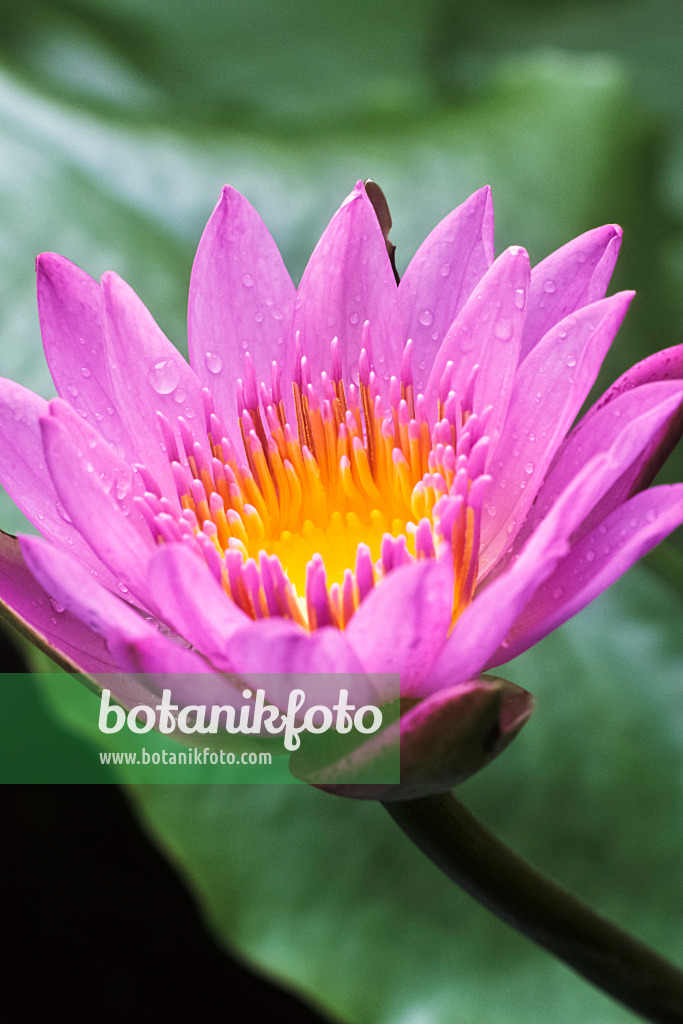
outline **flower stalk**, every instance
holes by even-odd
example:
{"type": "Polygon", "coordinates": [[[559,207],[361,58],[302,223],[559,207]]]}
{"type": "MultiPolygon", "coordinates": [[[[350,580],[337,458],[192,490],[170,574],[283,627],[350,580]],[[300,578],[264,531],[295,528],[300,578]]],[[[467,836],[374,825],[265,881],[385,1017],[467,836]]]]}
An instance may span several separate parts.
{"type": "Polygon", "coordinates": [[[645,1019],[660,1024],[679,1024],[683,1018],[683,972],[651,950],[584,905],[556,884],[543,876],[496,838],[450,793],[384,804],[393,819],[412,841],[452,880],[504,921],[553,954],[589,981],[645,1019]]]}

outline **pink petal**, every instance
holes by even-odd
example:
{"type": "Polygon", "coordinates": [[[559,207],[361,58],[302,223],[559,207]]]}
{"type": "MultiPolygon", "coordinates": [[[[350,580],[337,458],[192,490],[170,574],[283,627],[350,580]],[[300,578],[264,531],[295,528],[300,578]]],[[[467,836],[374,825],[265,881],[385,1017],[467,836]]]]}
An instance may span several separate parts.
{"type": "Polygon", "coordinates": [[[389,373],[399,374],[403,343],[397,288],[381,230],[375,212],[360,181],[354,190],[331,220],[312,254],[301,281],[295,305],[293,330],[301,332],[302,350],[308,361],[313,381],[317,383],[321,371],[331,371],[330,345],[334,337],[338,338],[343,373],[345,380],[357,380],[362,331],[365,321],[370,321],[373,363],[380,392],[387,393],[389,373]]]}
{"type": "Polygon", "coordinates": [[[228,653],[231,635],[239,628],[250,624],[249,618],[231,601],[201,558],[183,544],[169,544],[157,550],[148,564],[149,588],[162,618],[171,625],[176,632],[184,637],[220,670],[234,671],[228,653]]]}
{"type": "Polygon", "coordinates": [[[488,664],[494,666],[515,657],[581,610],[683,522],[683,484],[654,488],[640,493],[615,510],[598,526],[573,545],[567,557],[561,560],[556,569],[540,587],[514,624],[504,646],[499,649],[488,664]]]}
{"type": "Polygon", "coordinates": [[[242,680],[254,688],[263,688],[271,701],[279,707],[285,707],[291,690],[301,687],[308,696],[303,708],[317,704],[324,704],[331,708],[338,698],[340,686],[349,690],[349,701],[357,707],[378,702],[377,693],[362,664],[343,632],[334,627],[325,627],[309,633],[290,620],[273,618],[259,620],[236,632],[231,639],[229,656],[242,680]]]}
{"type": "Polygon", "coordinates": [[[453,570],[445,562],[429,559],[392,571],[378,586],[374,587],[362,602],[345,630],[345,636],[368,672],[400,674],[401,696],[410,696],[413,684],[419,684],[428,673],[444,643],[451,623],[453,584],[453,570]]]}
{"type": "Polygon", "coordinates": [[[116,404],[122,419],[135,443],[137,459],[150,470],[169,499],[175,502],[176,493],[157,413],[162,412],[177,431],[177,417],[184,416],[194,440],[206,445],[205,419],[200,382],[191,368],[162,332],[144,305],[130,287],[114,273],[106,273],[102,279],[103,317],[107,358],[116,404]]]}
{"type": "Polygon", "coordinates": [[[149,601],[146,591],[145,566],[155,545],[151,536],[146,540],[131,524],[96,475],[93,464],[74,442],[68,429],[60,419],[50,416],[41,419],[47,465],[60,500],[76,528],[115,577],[117,590],[125,596],[130,592],[145,604],[149,601]]]}
{"type": "Polygon", "coordinates": [[[70,612],[39,583],[27,566],[20,548],[19,540],[0,531],[0,609],[5,618],[68,671],[80,671],[88,673],[112,671],[116,667],[102,637],[70,612]]]}
{"type": "Polygon", "coordinates": [[[99,284],[78,267],[62,257],[52,253],[43,253],[36,260],[39,317],[45,354],[58,394],[69,403],[112,444],[122,450],[129,460],[133,460],[133,443],[116,410],[104,349],[101,321],[101,297],[99,284]]]}
{"type": "MultiPolygon", "coordinates": [[[[683,402],[683,387],[679,381],[644,383],[640,388],[624,392],[596,411],[594,415],[583,418],[564,444],[539,491],[534,505],[511,551],[515,550],[533,531],[551,508],[558,496],[589,458],[615,445],[628,424],[633,424],[631,430],[648,438],[655,438],[683,402]]],[[[615,508],[627,500],[639,475],[643,460],[650,448],[649,442],[644,447],[634,449],[633,463],[623,466],[621,475],[581,526],[580,533],[587,533],[615,508]]]]}
{"type": "Polygon", "coordinates": [[[642,419],[628,424],[609,449],[590,458],[568,484],[543,520],[539,523],[510,567],[475,595],[475,599],[459,618],[445,645],[441,656],[420,689],[424,693],[436,691],[441,685],[453,685],[464,679],[478,675],[508,634],[513,624],[541,585],[570,550],[569,540],[580,524],[647,444],[651,432],[657,428],[656,418],[650,417],[646,427],[642,419]]]}
{"type": "Polygon", "coordinates": [[[48,413],[48,405],[45,400],[19,384],[0,378],[0,481],[16,505],[44,536],[63,548],[70,551],[84,564],[101,574],[102,582],[114,587],[116,581],[94,553],[73,524],[54,486],[47,467],[39,420],[48,413]]]}
{"type": "Polygon", "coordinates": [[[474,387],[473,411],[481,413],[488,405],[493,405],[493,414],[489,423],[489,433],[496,438],[506,415],[519,355],[519,348],[524,322],[524,311],[529,278],[529,259],[524,249],[514,245],[501,254],[481,280],[452,324],[441,347],[436,355],[425,392],[428,408],[436,406],[441,381],[449,361],[454,362],[450,388],[462,397],[476,365],[478,370],[474,387]]]}
{"type": "Polygon", "coordinates": [[[149,541],[150,533],[149,526],[139,511],[134,498],[145,493],[145,485],[136,470],[106,441],[102,437],[95,428],[82,418],[65,402],[60,399],[50,401],[48,409],[49,415],[63,424],[72,442],[82,457],[86,457],[93,467],[93,471],[103,488],[111,497],[127,520],[142,536],[145,541],[149,541]]]}
{"type": "MultiPolygon", "coordinates": [[[[630,391],[652,382],[683,379],[683,344],[653,354],[626,371],[605,393],[585,415],[582,423],[589,421],[596,413],[626,391],[630,391]]],[[[660,436],[653,439],[649,451],[645,454],[638,478],[633,484],[633,491],[649,486],[683,434],[683,411],[679,411],[662,429],[660,436]]]]}
{"type": "Polygon", "coordinates": [[[399,296],[403,321],[403,337],[413,339],[413,370],[418,390],[424,385],[439,347],[452,323],[476,285],[493,263],[493,213],[490,189],[487,185],[477,191],[438,224],[422,244],[407,268],[399,286],[399,296]],[[423,362],[426,370],[419,370],[423,362]]]}
{"type": "Polygon", "coordinates": [[[603,298],[614,268],[621,243],[622,231],[617,225],[607,225],[586,232],[551,254],[532,269],[527,316],[520,355],[521,360],[555,324],[579,308],[603,298]]]}
{"type": "Polygon", "coordinates": [[[200,380],[211,390],[216,402],[216,410],[229,430],[237,430],[236,380],[245,376],[245,351],[250,353],[258,381],[270,382],[272,361],[277,360],[286,381],[292,378],[293,358],[290,331],[296,292],[276,245],[260,217],[244,197],[232,187],[224,186],[218,203],[203,233],[195,258],[190,285],[188,320],[190,361],[200,380]]]}
{"type": "Polygon", "coordinates": [[[623,393],[656,381],[677,380],[683,379],[683,344],[653,353],[630,368],[615,381],[590,409],[583,418],[584,422],[604,406],[623,393]]]}
{"type": "Polygon", "coordinates": [[[482,554],[480,560],[480,572],[483,576],[495,563],[514,540],[541,485],[554,455],[594,382],[603,359],[622,321],[633,294],[624,292],[581,309],[556,325],[529,354],[518,370],[501,439],[488,466],[493,479],[486,496],[482,528],[482,554]]]}
{"type": "MultiPolygon", "coordinates": [[[[37,580],[66,611],[82,621],[81,625],[106,639],[111,665],[98,669],[100,673],[119,668],[129,672],[202,673],[207,671],[206,663],[197,655],[160,634],[157,628],[123,601],[100,586],[91,575],[67,555],[57,551],[39,538],[21,537],[21,547],[26,563],[37,580]]],[[[155,694],[154,680],[118,675],[111,677],[99,674],[94,679],[100,686],[110,688],[121,702],[129,706],[140,702],[149,703],[149,698],[155,694]]],[[[166,678],[164,685],[172,689],[175,680],[166,678]]]]}

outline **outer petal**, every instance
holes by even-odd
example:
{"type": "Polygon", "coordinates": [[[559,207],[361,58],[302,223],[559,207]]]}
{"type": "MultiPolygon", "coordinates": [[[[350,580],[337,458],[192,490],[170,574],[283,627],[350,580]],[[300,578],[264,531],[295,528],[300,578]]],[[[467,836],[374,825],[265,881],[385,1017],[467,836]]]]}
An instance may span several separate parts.
{"type": "Polygon", "coordinates": [[[145,493],[145,486],[138,473],[111,445],[104,440],[97,430],[80,417],[68,404],[60,399],[50,401],[48,408],[49,415],[62,424],[81,457],[86,457],[93,468],[93,472],[105,491],[109,494],[118,507],[121,513],[143,538],[147,542],[150,534],[149,527],[139,511],[134,498],[145,493]]]}
{"type": "Polygon", "coordinates": [[[177,429],[177,417],[184,416],[194,440],[206,445],[205,421],[200,383],[194,372],[162,332],[140,300],[128,285],[114,273],[106,273],[102,279],[103,317],[107,359],[118,410],[135,443],[138,458],[153,474],[170,500],[176,501],[176,493],[157,413],[162,412],[177,429]]]}
{"type": "Polygon", "coordinates": [[[78,559],[101,575],[102,582],[113,587],[116,581],[82,537],[70,518],[54,486],[47,467],[39,420],[48,413],[48,402],[17,383],[0,378],[0,482],[22,512],[40,531],[43,535],[65,549],[71,551],[78,559]]]}
{"type": "Polygon", "coordinates": [[[81,671],[87,673],[113,671],[116,665],[102,637],[69,611],[38,582],[27,566],[21,551],[19,540],[0,531],[0,614],[68,671],[81,671]]]}
{"type": "Polygon", "coordinates": [[[182,544],[170,544],[158,549],[152,557],[147,570],[150,591],[163,619],[184,637],[220,670],[233,671],[228,654],[230,639],[234,631],[252,624],[247,615],[233,603],[211,573],[203,559],[182,544]]]}
{"type": "Polygon", "coordinates": [[[551,254],[532,269],[529,296],[529,303],[520,356],[522,360],[554,324],[581,307],[603,298],[614,268],[621,244],[622,230],[616,225],[607,225],[584,233],[551,254]]]}
{"type": "Polygon", "coordinates": [[[117,411],[105,355],[101,322],[101,300],[99,284],[77,266],[57,254],[43,253],[36,260],[38,309],[45,354],[58,394],[130,460],[134,461],[134,445],[117,411]]]}
{"type": "Polygon", "coordinates": [[[374,673],[396,673],[400,675],[402,697],[411,696],[413,684],[419,684],[428,674],[445,641],[451,623],[453,583],[452,569],[445,562],[429,559],[393,571],[367,595],[353,616],[345,632],[346,638],[367,670],[374,673]]]}
{"type": "Polygon", "coordinates": [[[529,278],[529,260],[526,251],[514,245],[501,254],[474,290],[451,326],[441,347],[436,355],[425,391],[428,409],[436,406],[440,385],[449,361],[453,363],[450,386],[458,395],[462,396],[474,371],[478,366],[473,395],[473,411],[480,413],[489,405],[493,405],[493,414],[488,426],[494,439],[500,431],[506,414],[519,357],[519,348],[524,322],[524,311],[529,278]]]}
{"type": "Polygon", "coordinates": [[[332,219],[317,245],[304,272],[296,300],[293,329],[301,332],[302,348],[309,363],[313,380],[323,371],[331,372],[330,344],[334,337],[338,338],[343,373],[346,380],[357,380],[362,330],[366,320],[371,326],[373,364],[381,393],[387,392],[389,376],[400,366],[403,344],[397,287],[378,220],[362,183],[358,182],[354,190],[332,219]]]}
{"type": "Polygon", "coordinates": [[[292,379],[293,349],[290,332],[296,292],[276,245],[260,217],[244,197],[232,187],[224,186],[218,203],[203,233],[194,262],[189,293],[188,324],[190,361],[198,377],[214,394],[217,410],[230,430],[236,429],[238,411],[236,405],[236,380],[245,376],[244,354],[248,350],[253,361],[258,381],[270,382],[272,361],[277,360],[286,380],[292,379]]]}
{"type": "Polygon", "coordinates": [[[573,545],[570,552],[538,590],[514,624],[504,646],[496,652],[489,664],[496,665],[515,657],[581,610],[683,522],[683,484],[653,488],[638,494],[613,512],[598,526],[573,545]]]}
{"type": "MultiPolygon", "coordinates": [[[[590,457],[607,450],[616,443],[626,424],[635,424],[631,429],[641,430],[651,438],[659,437],[662,428],[678,410],[683,402],[683,383],[675,381],[646,383],[638,389],[624,392],[602,407],[592,416],[584,418],[570,435],[545,479],[532,508],[511,552],[515,552],[543,519],[561,492],[590,457]]],[[[612,511],[631,496],[635,482],[639,479],[642,463],[651,447],[651,442],[636,454],[631,466],[625,465],[619,478],[589,515],[579,531],[581,535],[587,533],[612,511]]]]}
{"type": "Polygon", "coordinates": [[[604,406],[623,393],[656,381],[677,380],[683,379],[683,344],[653,353],[629,369],[616,380],[589,410],[583,418],[584,422],[604,406]]]}
{"type": "Polygon", "coordinates": [[[489,469],[493,479],[486,496],[482,533],[481,574],[486,573],[514,540],[541,485],[553,457],[595,380],[602,361],[623,319],[633,294],[624,292],[584,308],[557,324],[530,353],[518,370],[501,441],[493,453],[489,469]]]}
{"type": "Polygon", "coordinates": [[[450,326],[474,288],[493,262],[493,212],[490,188],[486,186],[477,191],[438,224],[422,244],[407,268],[399,286],[399,295],[403,324],[403,337],[413,339],[413,371],[418,389],[423,386],[438,350],[450,326]],[[424,362],[425,370],[419,369],[424,362]]]}
{"type": "Polygon", "coordinates": [[[657,420],[653,416],[647,425],[637,421],[628,424],[608,451],[600,453],[587,461],[557,499],[547,516],[541,521],[512,565],[479,593],[457,621],[430,676],[420,688],[423,693],[433,692],[442,685],[453,684],[479,674],[508,634],[513,625],[535,593],[570,550],[569,540],[584,519],[648,443],[650,431],[657,430],[657,420]]]}
{"type": "Polygon", "coordinates": [[[349,692],[349,702],[358,706],[377,703],[378,695],[362,663],[343,633],[335,627],[325,627],[308,633],[290,620],[271,618],[251,623],[233,635],[230,648],[230,658],[242,680],[254,686],[263,688],[271,701],[279,707],[286,706],[290,692],[300,685],[306,692],[308,700],[303,707],[313,704],[324,704],[331,708],[338,698],[339,688],[343,685],[349,692]]]}
{"type": "MultiPolygon", "coordinates": [[[[26,563],[37,580],[64,607],[92,630],[105,638],[116,667],[132,672],[195,673],[206,672],[207,665],[199,656],[161,635],[157,628],[124,602],[98,585],[92,576],[67,555],[57,551],[38,538],[21,537],[21,546],[26,563]]],[[[93,677],[99,685],[111,688],[118,700],[130,707],[141,702],[147,704],[156,691],[148,685],[151,681],[120,674],[110,678],[102,675],[93,677]]],[[[173,690],[172,682],[167,680],[166,685],[173,690]]]]}
{"type": "Polygon", "coordinates": [[[150,604],[146,592],[145,565],[155,545],[151,535],[147,541],[130,523],[121,509],[96,476],[93,464],[74,442],[66,426],[53,416],[41,419],[47,464],[60,500],[74,525],[115,577],[118,590],[125,596],[130,592],[144,603],[150,604]]]}

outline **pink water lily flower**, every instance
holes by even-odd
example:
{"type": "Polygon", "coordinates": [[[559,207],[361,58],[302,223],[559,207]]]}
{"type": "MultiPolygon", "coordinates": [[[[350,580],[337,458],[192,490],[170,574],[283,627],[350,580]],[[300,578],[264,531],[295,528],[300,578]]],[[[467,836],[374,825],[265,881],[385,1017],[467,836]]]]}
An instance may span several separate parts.
{"type": "Polygon", "coordinates": [[[382,702],[379,673],[400,674],[403,796],[446,789],[492,758],[520,728],[532,709],[527,693],[484,673],[522,652],[586,605],[683,520],[683,485],[646,487],[672,445],[683,399],[683,346],[650,356],[619,379],[576,425],[575,421],[632,299],[630,291],[604,298],[622,235],[615,225],[590,230],[531,268],[526,250],[513,245],[494,260],[491,191],[481,188],[441,222],[423,243],[397,285],[373,202],[359,182],[326,228],[296,289],[261,218],[236,190],[226,186],[199,243],[189,290],[189,366],[168,340],[134,292],[113,272],[96,281],[59,255],[38,258],[38,302],[45,353],[60,398],[48,402],[8,379],[0,383],[0,470],[3,486],[43,537],[3,538],[0,554],[0,597],[14,620],[65,665],[86,672],[201,673],[209,670],[217,700],[251,673],[350,673],[367,680],[367,695],[382,702]]]}

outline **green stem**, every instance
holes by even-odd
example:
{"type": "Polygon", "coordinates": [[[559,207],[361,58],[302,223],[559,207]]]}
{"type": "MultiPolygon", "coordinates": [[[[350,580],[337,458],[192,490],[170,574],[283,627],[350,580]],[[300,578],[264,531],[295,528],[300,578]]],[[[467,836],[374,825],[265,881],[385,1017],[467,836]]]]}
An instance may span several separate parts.
{"type": "Polygon", "coordinates": [[[386,803],[385,808],[403,830],[427,856],[453,880],[503,920],[555,955],[584,977],[632,1010],[656,1024],[683,1024],[683,972],[583,905],[555,884],[542,876],[489,832],[449,793],[419,799],[386,803]]]}

